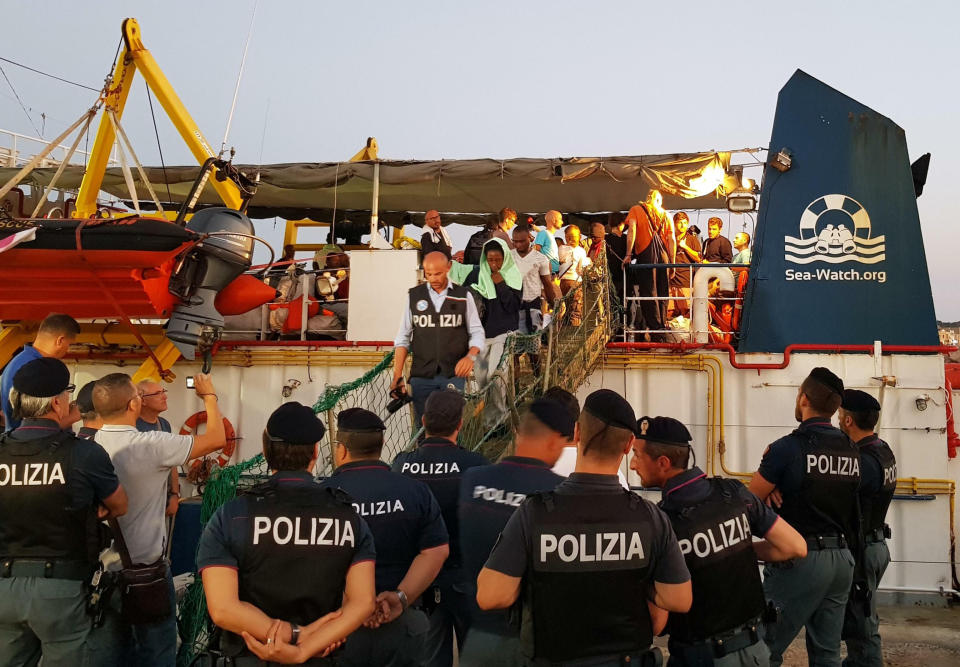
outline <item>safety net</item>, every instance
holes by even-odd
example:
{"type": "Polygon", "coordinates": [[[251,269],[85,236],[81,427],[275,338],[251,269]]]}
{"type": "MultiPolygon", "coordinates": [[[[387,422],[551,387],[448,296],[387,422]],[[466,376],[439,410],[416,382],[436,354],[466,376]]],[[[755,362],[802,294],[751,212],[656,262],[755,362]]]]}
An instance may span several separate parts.
{"type": "MultiPolygon", "coordinates": [[[[554,304],[551,320],[547,326],[533,334],[512,333],[505,339],[502,355],[483,386],[479,386],[472,380],[466,385],[464,422],[457,441],[462,447],[482,452],[491,462],[511,453],[514,431],[525,406],[553,385],[575,392],[599,363],[620,307],[610,286],[602,254],[585,272],[583,281],[554,304]]],[[[312,408],[325,423],[327,430],[315,471],[318,477],[328,476],[333,470],[332,443],[336,441],[336,415],[346,408],[363,407],[380,415],[386,425],[383,460],[390,462],[399,453],[415,446],[422,429],[414,427],[412,403],[405,404],[391,414],[388,410],[394,358],[392,350],[371,369],[351,382],[326,388],[312,408]]],[[[191,665],[197,656],[215,648],[215,628],[207,613],[202,585],[197,576],[187,589],[178,607],[178,622],[182,643],[177,665],[191,665]]],[[[237,464],[214,470],[204,487],[200,522],[204,525],[218,508],[248,488],[267,479],[269,472],[262,454],[237,464]]]]}

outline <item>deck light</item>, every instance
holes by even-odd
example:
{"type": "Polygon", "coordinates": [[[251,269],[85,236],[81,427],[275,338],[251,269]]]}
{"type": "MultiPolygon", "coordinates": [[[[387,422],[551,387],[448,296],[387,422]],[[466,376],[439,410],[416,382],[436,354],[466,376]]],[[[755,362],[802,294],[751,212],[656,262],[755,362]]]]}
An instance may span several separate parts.
{"type": "Polygon", "coordinates": [[[788,148],[784,147],[774,156],[770,163],[770,165],[782,173],[788,171],[792,166],[792,151],[788,148]]]}

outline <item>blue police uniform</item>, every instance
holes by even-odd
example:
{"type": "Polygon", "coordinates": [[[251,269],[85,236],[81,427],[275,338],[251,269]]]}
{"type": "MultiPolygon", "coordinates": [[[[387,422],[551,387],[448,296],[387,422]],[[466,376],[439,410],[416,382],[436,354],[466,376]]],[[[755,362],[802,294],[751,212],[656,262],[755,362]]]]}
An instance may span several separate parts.
{"type": "Polygon", "coordinates": [[[768,482],[775,485],[784,497],[778,513],[806,539],[809,552],[805,558],[766,565],[764,569],[764,590],[767,598],[781,611],[779,622],[767,628],[766,640],[771,652],[770,664],[776,667],[782,663],[783,653],[802,627],[806,629],[806,647],[811,664],[838,664],[844,612],[854,575],[855,561],[853,556],[860,539],[858,490],[860,478],[858,456],[854,444],[825,417],[815,417],[803,421],[795,431],[771,444],[761,462],[758,472],[768,482]]]}
{"type": "Polygon", "coordinates": [[[873,434],[857,442],[859,453],[861,481],[859,494],[860,498],[862,525],[864,536],[862,573],[869,593],[867,600],[855,599],[848,600],[844,628],[844,637],[847,648],[847,657],[844,661],[844,667],[883,666],[882,642],[879,632],[876,592],[880,581],[890,562],[890,554],[886,539],[890,534],[885,517],[896,488],[897,471],[896,460],[888,444],[873,434]]]}
{"type": "Polygon", "coordinates": [[[670,635],[668,667],[687,665],[709,665],[730,667],[768,665],[769,651],[759,635],[759,623],[765,604],[756,556],[750,545],[754,536],[763,538],[779,517],[737,480],[709,479],[701,469],[693,467],[669,479],[663,486],[660,506],[673,523],[691,575],[694,592],[693,608],[686,614],[671,613],[667,631],[670,635]]]}
{"type": "Polygon", "coordinates": [[[0,538],[0,665],[35,665],[42,655],[44,667],[84,664],[112,664],[112,649],[96,644],[91,619],[86,613],[87,585],[96,566],[97,546],[89,543],[90,529],[96,522],[95,507],[118,490],[119,482],[109,457],[98,443],[78,439],[50,419],[27,419],[14,431],[5,435],[0,446],[0,538]]]}
{"type": "MultiPolygon", "coordinates": [[[[424,483],[390,471],[390,467],[378,459],[348,462],[340,467],[321,485],[341,489],[352,498],[354,508],[369,526],[377,550],[376,575],[376,592],[395,591],[419,553],[424,550],[448,544],[448,535],[437,501],[424,483]]],[[[420,665],[429,622],[423,612],[414,608],[409,608],[391,622],[374,629],[362,627],[353,633],[338,661],[338,665],[376,665],[396,667],[403,665],[420,665]]]]}
{"type": "Polygon", "coordinates": [[[432,588],[424,593],[423,605],[430,615],[430,631],[427,639],[426,664],[448,667],[453,664],[453,639],[451,631],[456,633],[458,644],[462,646],[469,625],[471,589],[462,566],[457,508],[462,476],[467,469],[488,464],[488,460],[480,454],[461,448],[447,438],[430,436],[422,442],[416,450],[396,455],[392,465],[392,470],[426,483],[438,502],[449,536],[450,554],[432,588]]]}
{"type": "Polygon", "coordinates": [[[14,418],[9,400],[10,391],[13,387],[13,379],[18,370],[31,361],[44,357],[32,344],[26,344],[21,351],[8,362],[0,376],[0,405],[2,409],[6,431],[12,431],[20,425],[20,420],[14,418]]]}
{"type": "Polygon", "coordinates": [[[647,658],[652,640],[652,624],[646,603],[652,583],[681,584],[691,579],[669,520],[660,509],[637,495],[622,488],[616,475],[573,473],[552,492],[535,494],[527,499],[509,520],[484,567],[524,581],[521,640],[525,657],[534,664],[570,664],[600,666],[619,666],[647,658]]]}
{"type": "MultiPolygon", "coordinates": [[[[285,471],[274,474],[267,483],[224,505],[210,518],[201,537],[197,555],[198,571],[211,567],[228,567],[238,570],[239,598],[256,606],[272,617],[305,625],[340,607],[347,572],[353,564],[375,560],[374,542],[370,530],[342,493],[320,487],[306,471],[285,471]],[[310,527],[315,521],[319,527],[312,533],[310,527]],[[305,526],[301,528],[301,518],[306,518],[305,526]]],[[[225,654],[233,656],[237,666],[264,664],[247,650],[242,638],[224,631],[222,645],[225,654]]],[[[334,665],[336,658],[313,658],[306,665],[334,665]]]]}
{"type": "MultiPolygon", "coordinates": [[[[481,570],[506,523],[529,494],[554,489],[564,478],[552,472],[548,464],[538,459],[510,455],[497,464],[472,468],[464,473],[460,491],[459,520],[464,529],[460,533],[461,552],[467,581],[474,585],[481,570]]],[[[518,609],[483,611],[478,608],[472,594],[473,610],[470,628],[459,662],[463,667],[478,666],[518,665],[521,657],[518,609]]]]}

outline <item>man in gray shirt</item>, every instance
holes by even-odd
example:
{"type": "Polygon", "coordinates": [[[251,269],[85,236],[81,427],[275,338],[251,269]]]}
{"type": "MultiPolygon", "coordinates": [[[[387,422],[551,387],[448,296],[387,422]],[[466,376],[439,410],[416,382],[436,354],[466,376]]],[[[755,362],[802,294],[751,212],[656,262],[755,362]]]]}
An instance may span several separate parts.
{"type": "MultiPolygon", "coordinates": [[[[103,425],[94,438],[109,454],[121,483],[128,492],[129,510],[118,522],[133,563],[153,564],[163,558],[165,537],[165,509],[167,505],[167,485],[171,468],[219,449],[225,445],[225,433],[214,387],[209,375],[196,375],[196,393],[203,401],[208,417],[208,430],[202,435],[183,436],[160,431],[140,432],[136,426],[143,398],[128,375],[114,372],[97,381],[93,391],[94,408],[103,420],[103,425]]],[[[117,664],[142,665],[175,665],[177,635],[173,581],[168,567],[171,614],[167,619],[153,624],[132,625],[119,620],[115,625],[116,635],[115,644],[121,653],[117,664]]]]}

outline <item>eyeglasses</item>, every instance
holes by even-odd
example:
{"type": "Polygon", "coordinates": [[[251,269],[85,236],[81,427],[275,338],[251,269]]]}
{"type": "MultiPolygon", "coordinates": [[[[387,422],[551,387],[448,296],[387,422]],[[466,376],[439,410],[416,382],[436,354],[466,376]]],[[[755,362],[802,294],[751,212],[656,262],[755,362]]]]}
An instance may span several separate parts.
{"type": "Polygon", "coordinates": [[[164,389],[161,389],[161,390],[147,394],[141,394],[141,398],[146,398],[155,396],[159,395],[163,395],[168,393],[168,390],[164,389]]]}
{"type": "Polygon", "coordinates": [[[64,392],[68,392],[72,394],[75,390],[77,386],[73,384],[69,384],[64,390],[64,392]]]}

